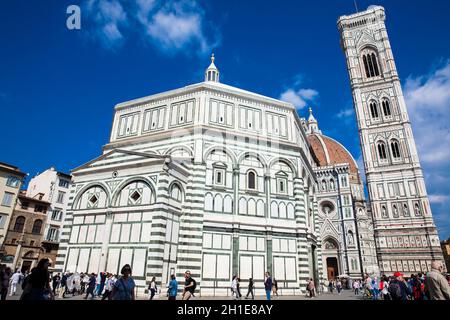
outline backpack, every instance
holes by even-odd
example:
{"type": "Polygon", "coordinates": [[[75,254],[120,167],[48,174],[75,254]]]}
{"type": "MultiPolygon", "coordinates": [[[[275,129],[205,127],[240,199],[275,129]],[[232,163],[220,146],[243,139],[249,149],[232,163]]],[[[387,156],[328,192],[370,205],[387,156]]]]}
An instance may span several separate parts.
{"type": "Polygon", "coordinates": [[[391,282],[389,286],[388,291],[391,296],[393,300],[400,300],[402,297],[402,292],[401,287],[399,282],[391,282]]]}
{"type": "Polygon", "coordinates": [[[197,285],[196,281],[192,278],[191,278],[193,282],[192,291],[195,291],[197,285]]]}

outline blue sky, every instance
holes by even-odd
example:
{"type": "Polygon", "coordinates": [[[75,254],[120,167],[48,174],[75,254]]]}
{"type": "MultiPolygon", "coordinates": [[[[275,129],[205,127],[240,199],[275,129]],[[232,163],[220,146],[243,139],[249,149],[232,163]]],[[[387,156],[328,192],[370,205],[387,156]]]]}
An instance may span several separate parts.
{"type": "MultiPolygon", "coordinates": [[[[214,51],[222,82],[261,94],[294,102],[302,116],[307,116],[307,106],[311,105],[324,133],[341,141],[360,162],[360,151],[345,60],[341,51],[336,23],[338,16],[355,12],[353,0],[279,1],[200,1],[121,0],[59,1],[18,0],[0,2],[0,161],[15,164],[31,176],[51,166],[66,172],[100,155],[102,146],[108,142],[114,107],[116,103],[202,81],[204,69],[208,66],[210,53],[214,51]],[[66,25],[66,8],[72,4],[81,6],[81,30],[67,30],[66,25]]],[[[360,11],[375,3],[386,7],[388,31],[404,89],[435,218],[442,239],[450,236],[447,204],[450,199],[450,133],[449,129],[450,81],[449,1],[377,1],[357,0],[360,11]]]]}

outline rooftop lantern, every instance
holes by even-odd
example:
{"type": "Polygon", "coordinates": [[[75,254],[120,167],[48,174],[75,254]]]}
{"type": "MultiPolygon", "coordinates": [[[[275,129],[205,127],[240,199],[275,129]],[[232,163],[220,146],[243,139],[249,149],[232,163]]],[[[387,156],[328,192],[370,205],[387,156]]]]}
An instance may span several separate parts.
{"type": "Polygon", "coordinates": [[[215,58],[213,53],[211,56],[211,63],[205,72],[205,81],[208,82],[219,82],[219,71],[215,65],[214,62],[215,58]]]}

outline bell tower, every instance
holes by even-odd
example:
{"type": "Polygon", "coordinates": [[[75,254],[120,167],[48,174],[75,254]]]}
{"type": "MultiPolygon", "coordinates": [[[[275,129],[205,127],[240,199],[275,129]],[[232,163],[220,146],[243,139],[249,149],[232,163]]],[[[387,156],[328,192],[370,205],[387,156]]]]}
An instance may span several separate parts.
{"type": "Polygon", "coordinates": [[[444,261],[427,194],[422,171],[399,78],[385,24],[386,17],[384,8],[380,6],[370,6],[366,11],[338,18],[338,26],[341,36],[341,45],[346,57],[358,126],[374,227],[377,254],[381,272],[385,274],[391,274],[396,271],[408,273],[427,272],[430,268],[431,261],[435,260],[444,261]]]}

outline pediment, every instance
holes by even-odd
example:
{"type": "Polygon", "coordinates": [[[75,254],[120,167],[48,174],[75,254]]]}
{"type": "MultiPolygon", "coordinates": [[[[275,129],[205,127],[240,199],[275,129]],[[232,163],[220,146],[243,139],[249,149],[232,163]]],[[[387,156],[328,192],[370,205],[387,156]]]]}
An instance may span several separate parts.
{"type": "Polygon", "coordinates": [[[114,149],[84,164],[83,165],[72,170],[72,174],[85,169],[100,167],[104,167],[113,164],[117,165],[121,163],[127,163],[143,159],[148,159],[163,160],[171,157],[167,155],[159,155],[151,153],[133,151],[129,150],[119,149],[114,149]]]}
{"type": "Polygon", "coordinates": [[[325,219],[320,230],[321,238],[324,239],[328,236],[331,236],[337,239],[339,239],[339,232],[330,219],[325,219]]]}

